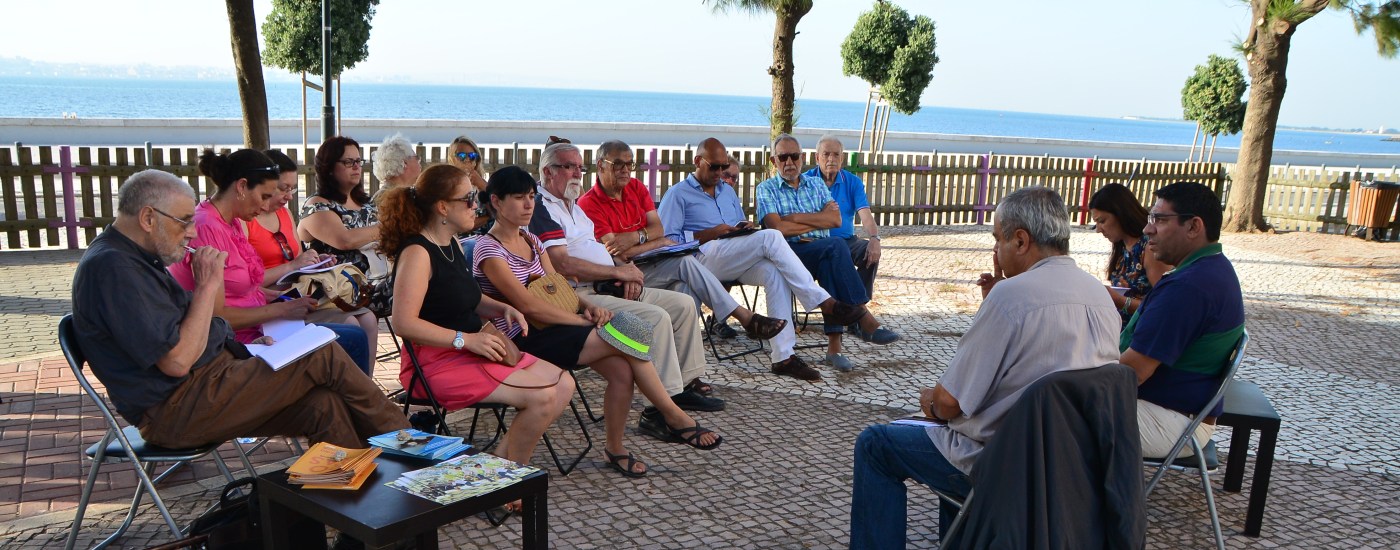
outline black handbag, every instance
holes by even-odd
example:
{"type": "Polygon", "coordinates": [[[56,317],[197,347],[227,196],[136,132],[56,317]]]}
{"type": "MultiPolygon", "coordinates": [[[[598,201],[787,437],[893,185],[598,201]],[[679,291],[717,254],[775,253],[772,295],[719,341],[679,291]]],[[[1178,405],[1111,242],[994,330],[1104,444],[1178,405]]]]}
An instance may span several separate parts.
{"type": "Polygon", "coordinates": [[[235,481],[225,486],[221,494],[218,507],[195,520],[190,530],[191,536],[208,535],[204,548],[211,550],[261,550],[263,546],[255,478],[247,477],[235,481]],[[245,489],[241,496],[232,496],[234,492],[241,488],[245,489]]]}

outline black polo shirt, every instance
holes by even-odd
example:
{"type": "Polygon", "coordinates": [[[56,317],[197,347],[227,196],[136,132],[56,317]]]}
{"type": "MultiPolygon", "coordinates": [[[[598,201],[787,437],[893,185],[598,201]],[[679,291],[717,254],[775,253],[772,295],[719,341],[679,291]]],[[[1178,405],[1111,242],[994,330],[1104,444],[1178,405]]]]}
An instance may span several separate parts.
{"type": "MultiPolygon", "coordinates": [[[[164,401],[185,378],[167,377],[155,364],[178,343],[180,326],[193,295],[181,287],[169,273],[158,256],[144,250],[113,227],[109,227],[90,244],[76,269],[72,287],[72,302],[75,331],[81,348],[93,372],[106,388],[119,413],[130,423],[138,425],[147,409],[164,401]]],[[[233,332],[224,318],[212,317],[207,344],[193,369],[207,364],[233,340],[233,332]]]]}

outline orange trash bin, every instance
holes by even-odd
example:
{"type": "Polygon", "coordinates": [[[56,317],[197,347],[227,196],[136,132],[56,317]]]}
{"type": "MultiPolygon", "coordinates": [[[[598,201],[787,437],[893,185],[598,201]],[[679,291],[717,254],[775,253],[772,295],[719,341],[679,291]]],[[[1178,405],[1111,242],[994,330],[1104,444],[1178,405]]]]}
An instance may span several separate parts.
{"type": "Polygon", "coordinates": [[[1400,184],[1385,182],[1369,181],[1365,182],[1357,180],[1351,183],[1347,214],[1347,224],[1374,229],[1383,229],[1390,225],[1400,193],[1400,184]]]}

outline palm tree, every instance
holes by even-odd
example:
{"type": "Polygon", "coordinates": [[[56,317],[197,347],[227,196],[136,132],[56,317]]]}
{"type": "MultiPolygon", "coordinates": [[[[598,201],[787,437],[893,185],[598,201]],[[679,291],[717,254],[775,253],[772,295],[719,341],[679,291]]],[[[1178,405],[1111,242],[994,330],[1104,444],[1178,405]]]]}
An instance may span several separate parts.
{"type": "Polygon", "coordinates": [[[795,97],[793,81],[794,70],[793,59],[793,42],[797,33],[796,28],[800,19],[812,9],[813,0],[701,0],[711,6],[716,13],[725,13],[736,10],[753,14],[774,13],[776,17],[773,41],[773,62],[768,71],[772,78],[772,100],[770,110],[770,139],[781,133],[792,132],[795,97]]]}

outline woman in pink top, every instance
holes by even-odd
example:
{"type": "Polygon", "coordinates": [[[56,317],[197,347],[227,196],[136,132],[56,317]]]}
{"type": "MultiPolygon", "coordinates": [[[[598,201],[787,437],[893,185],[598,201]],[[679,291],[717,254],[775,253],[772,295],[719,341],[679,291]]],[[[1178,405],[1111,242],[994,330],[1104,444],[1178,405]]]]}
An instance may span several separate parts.
{"type": "MultiPolygon", "coordinates": [[[[266,210],[276,194],[280,169],[264,154],[255,150],[243,149],[230,154],[218,154],[208,149],[200,156],[199,167],[201,173],[213,181],[217,188],[215,194],[198,206],[194,215],[197,237],[190,242],[191,247],[210,246],[228,253],[224,272],[225,298],[214,314],[227,319],[239,342],[250,343],[263,337],[261,324],[276,319],[304,319],[316,306],[316,299],[306,298],[269,303],[262,289],[266,282],[276,280],[286,273],[318,261],[320,256],[314,252],[299,255],[293,260],[267,270],[246,237],[244,225],[258,213],[266,210]]],[[[179,283],[187,289],[194,288],[194,278],[188,261],[169,265],[169,270],[179,283]]],[[[366,347],[354,342],[346,341],[347,349],[366,347]]],[[[362,330],[352,327],[357,334],[345,336],[364,338],[362,330]]],[[[354,357],[364,370],[367,364],[361,357],[354,357]]],[[[326,325],[341,334],[340,326],[326,325]]]]}

